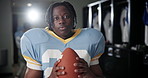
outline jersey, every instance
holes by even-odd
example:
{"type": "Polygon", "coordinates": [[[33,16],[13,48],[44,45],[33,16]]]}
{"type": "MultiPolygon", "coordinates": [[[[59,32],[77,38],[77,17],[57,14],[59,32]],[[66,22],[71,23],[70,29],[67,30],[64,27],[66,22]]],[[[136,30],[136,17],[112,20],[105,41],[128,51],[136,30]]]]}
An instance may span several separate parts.
{"type": "Polygon", "coordinates": [[[79,29],[75,29],[75,34],[71,37],[65,40],[56,35],[55,33],[49,30],[44,29],[40,28],[33,28],[24,33],[21,39],[21,52],[23,56],[27,63],[27,67],[36,70],[40,70],[44,71],[44,78],[45,78],[49,77],[55,62],[60,58],[63,51],[67,48],[71,48],[76,51],[80,58],[82,58],[89,64],[87,65],[92,65],[99,64],[98,58],[99,60],[99,58],[102,54],[104,52],[105,42],[103,34],[97,30],[92,28],[79,29]]]}

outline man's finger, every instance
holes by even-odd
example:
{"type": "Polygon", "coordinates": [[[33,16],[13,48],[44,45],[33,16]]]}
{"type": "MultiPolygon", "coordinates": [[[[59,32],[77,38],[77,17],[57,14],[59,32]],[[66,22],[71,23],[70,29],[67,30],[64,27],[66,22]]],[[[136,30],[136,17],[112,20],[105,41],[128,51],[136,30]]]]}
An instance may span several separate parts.
{"type": "Polygon", "coordinates": [[[61,70],[66,69],[62,66],[58,66],[57,68],[56,66],[56,70],[61,70]]]}
{"type": "Polygon", "coordinates": [[[61,59],[59,59],[59,60],[55,62],[54,66],[56,66],[60,63],[61,59]]]}
{"type": "Polygon", "coordinates": [[[57,72],[57,76],[62,75],[63,75],[67,72],[63,71],[61,72],[57,72]]]}

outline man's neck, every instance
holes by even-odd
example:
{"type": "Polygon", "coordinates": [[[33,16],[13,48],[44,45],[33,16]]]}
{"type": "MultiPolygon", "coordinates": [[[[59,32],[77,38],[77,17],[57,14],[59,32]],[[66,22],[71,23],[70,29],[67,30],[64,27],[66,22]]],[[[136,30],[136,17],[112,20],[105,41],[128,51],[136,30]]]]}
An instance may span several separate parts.
{"type": "Polygon", "coordinates": [[[73,36],[75,33],[76,32],[72,31],[68,34],[66,35],[59,35],[54,32],[56,35],[65,40],[73,36]]]}

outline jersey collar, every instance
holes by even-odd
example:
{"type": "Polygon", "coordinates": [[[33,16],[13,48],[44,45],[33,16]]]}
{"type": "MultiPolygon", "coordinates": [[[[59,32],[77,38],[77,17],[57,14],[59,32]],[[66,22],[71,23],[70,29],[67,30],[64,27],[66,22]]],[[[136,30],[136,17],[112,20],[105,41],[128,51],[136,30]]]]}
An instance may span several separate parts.
{"type": "Polygon", "coordinates": [[[57,35],[52,31],[47,28],[44,29],[48,32],[48,33],[61,41],[65,44],[72,40],[78,35],[80,34],[81,30],[82,29],[76,29],[74,30],[75,34],[71,37],[67,39],[65,39],[65,40],[60,37],[57,35]]]}

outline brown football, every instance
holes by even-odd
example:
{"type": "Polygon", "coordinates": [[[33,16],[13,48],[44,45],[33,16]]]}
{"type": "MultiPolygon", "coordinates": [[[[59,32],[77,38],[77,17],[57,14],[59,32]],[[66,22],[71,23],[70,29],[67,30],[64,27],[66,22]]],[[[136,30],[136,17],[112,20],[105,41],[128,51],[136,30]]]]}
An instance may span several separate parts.
{"type": "Polygon", "coordinates": [[[57,65],[60,66],[64,66],[65,67],[64,72],[65,70],[66,74],[58,77],[61,78],[78,78],[78,73],[75,73],[74,70],[77,69],[79,69],[73,65],[75,64],[73,63],[78,63],[78,60],[76,60],[76,57],[79,57],[76,52],[72,49],[71,48],[67,48],[63,51],[62,55],[63,55],[61,59],[61,62],[57,65]]]}

